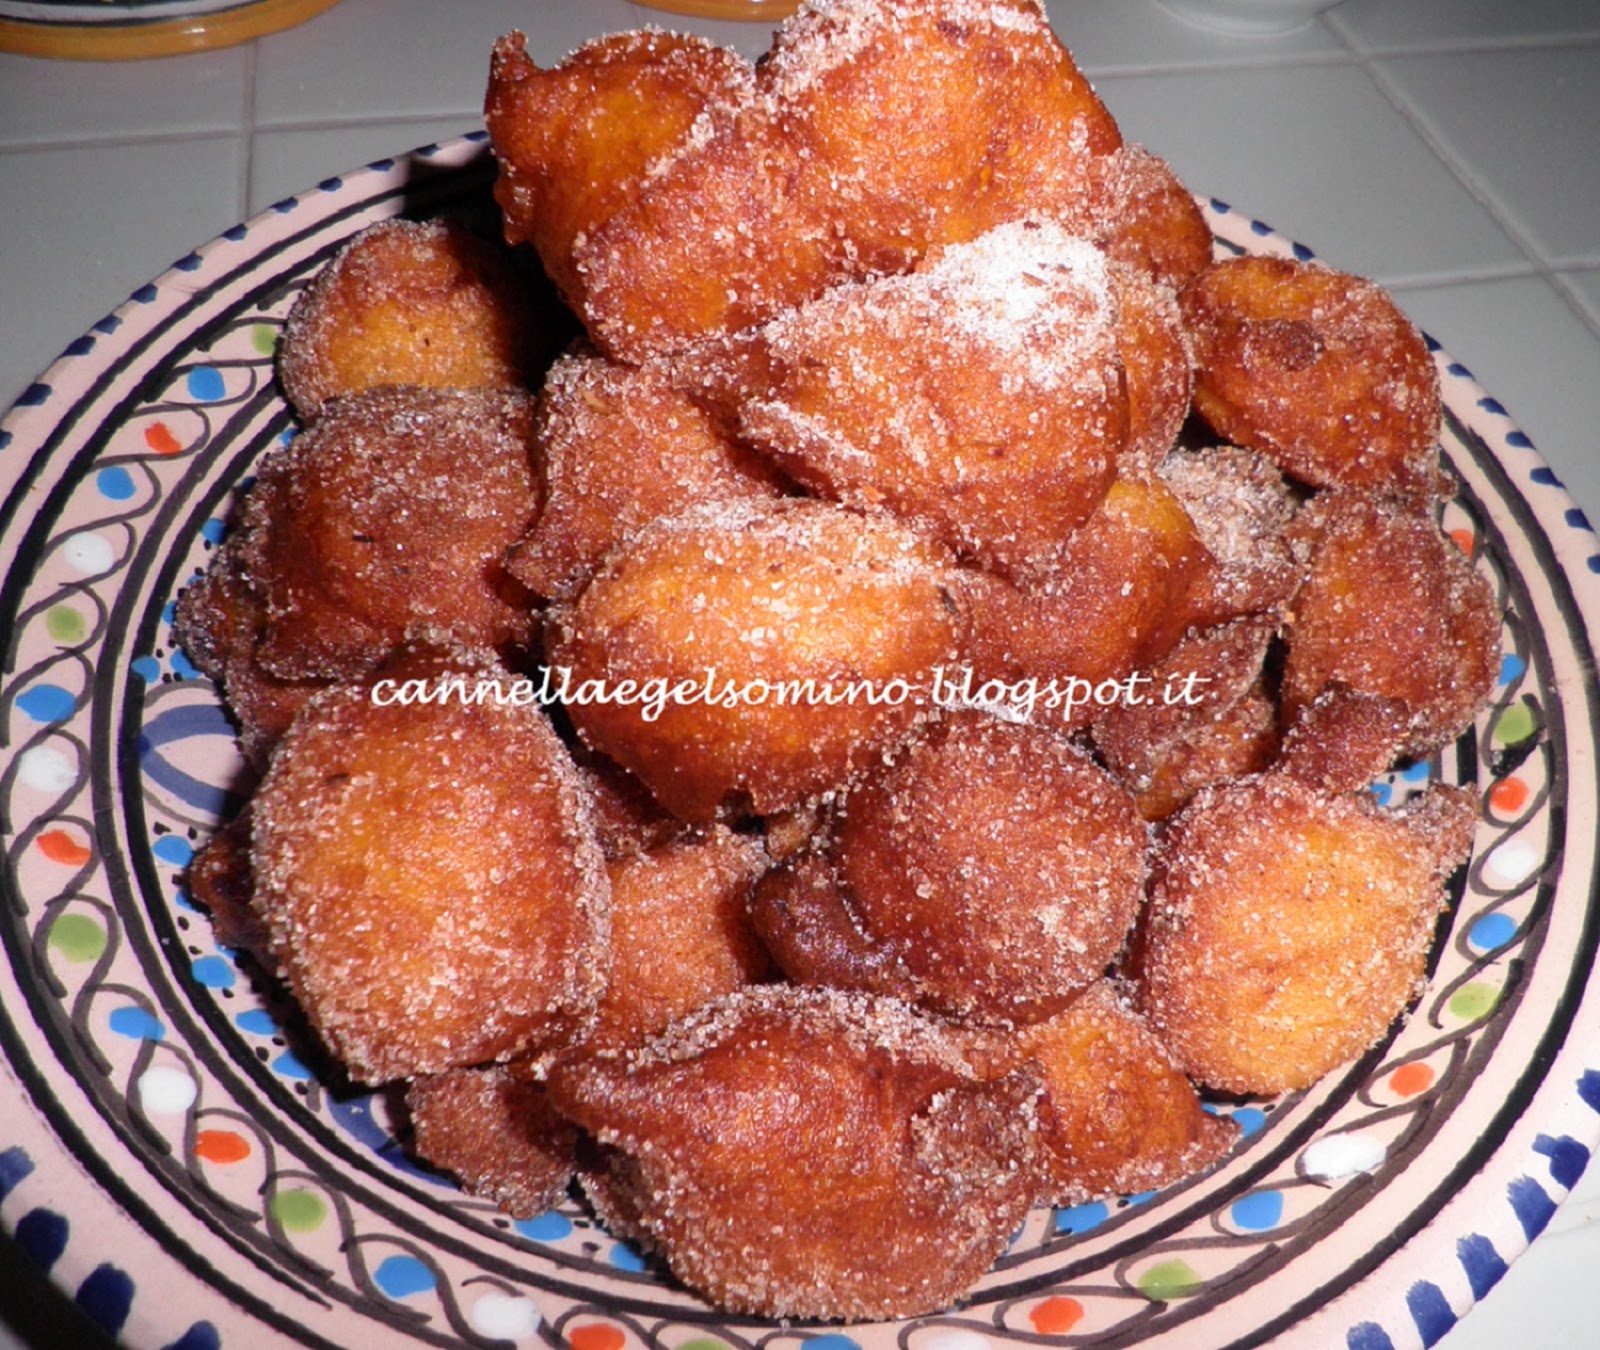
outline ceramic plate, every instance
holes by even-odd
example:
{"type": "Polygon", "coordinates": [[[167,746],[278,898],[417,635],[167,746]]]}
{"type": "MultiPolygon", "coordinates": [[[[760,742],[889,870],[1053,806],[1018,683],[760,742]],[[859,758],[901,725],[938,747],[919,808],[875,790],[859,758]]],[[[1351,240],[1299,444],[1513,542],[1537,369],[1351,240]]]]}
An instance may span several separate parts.
{"type": "MultiPolygon", "coordinates": [[[[1302,1095],[1221,1106],[1244,1126],[1244,1141],[1216,1171],[1156,1194],[1035,1213],[963,1308],[897,1325],[792,1326],[719,1315],[593,1224],[578,1203],[518,1222],[409,1163],[392,1138],[390,1100],[327,1087],[292,1011],[215,940],[183,890],[184,865],[232,802],[238,759],[214,690],[171,644],[172,598],[218,544],[234,493],[292,424],[273,382],[274,341],[296,292],[352,232],[381,216],[486,213],[491,168],[478,136],[325,181],[187,256],[78,342],[19,403],[0,429],[0,643],[0,808],[4,853],[0,980],[0,1224],[94,1318],[138,1348],[560,1344],[586,1350],[782,1347],[808,1339],[816,1350],[979,1350],[1013,1344],[1204,1347],[1260,1344],[1293,1328],[1293,1343],[1364,1350],[1432,1344],[1547,1222],[1600,1138],[1600,993],[1595,986],[1596,686],[1589,632],[1600,632],[1600,543],[1504,411],[1441,353],[1448,461],[1463,485],[1444,522],[1503,601],[1505,660],[1491,708],[1446,753],[1372,787],[1396,803],[1434,778],[1470,785],[1482,806],[1474,851],[1434,945],[1428,992],[1406,1023],[1359,1061],[1302,1095]]],[[[1224,248],[1283,254],[1305,251],[1221,203],[1206,206],[1224,248]]]]}

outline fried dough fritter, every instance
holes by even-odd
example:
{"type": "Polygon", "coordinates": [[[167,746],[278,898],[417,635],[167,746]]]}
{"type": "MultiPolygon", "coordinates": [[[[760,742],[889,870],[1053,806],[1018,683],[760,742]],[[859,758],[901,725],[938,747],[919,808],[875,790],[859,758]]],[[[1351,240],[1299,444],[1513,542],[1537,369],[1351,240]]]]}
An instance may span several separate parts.
{"type": "Polygon", "coordinates": [[[609,1148],[609,1167],[583,1179],[605,1223],[658,1249],[679,1278],[726,1309],[772,1317],[852,1320],[911,1316],[946,1306],[973,1285],[1003,1248],[1036,1194],[1037,1081],[1022,1073],[980,1082],[951,1032],[895,1001],[791,986],[749,988],[707,1007],[635,1054],[565,1061],[551,1071],[550,1089],[557,1106],[609,1148]]]}
{"type": "Polygon", "coordinates": [[[1024,221],[932,255],[915,273],[837,287],[714,353],[700,354],[696,374],[702,391],[737,390],[737,430],[801,484],[828,498],[864,508],[884,508],[954,549],[1008,575],[1033,575],[1057,561],[1063,541],[1101,502],[1125,449],[1129,415],[1116,342],[1117,305],[1103,258],[1092,245],[1048,224],[1024,221]]]}
{"type": "Polygon", "coordinates": [[[552,366],[542,390],[533,436],[544,487],[539,515],[526,537],[514,547],[506,563],[510,572],[537,594],[548,598],[566,594],[586,580],[608,552],[654,519],[709,501],[773,499],[783,494],[781,485],[767,464],[724,434],[710,415],[674,386],[663,368],[623,366],[592,355],[568,354],[552,366]]]}
{"type": "Polygon", "coordinates": [[[1423,337],[1380,286],[1319,264],[1250,254],[1217,262],[1185,285],[1179,297],[1196,361],[1194,407],[1223,438],[1267,454],[1288,473],[1310,485],[1394,493],[1423,503],[1439,496],[1438,446],[1441,412],[1438,374],[1423,337]]]}
{"type": "Polygon", "coordinates": [[[411,1079],[404,1093],[412,1128],[411,1150],[433,1167],[455,1174],[470,1193],[492,1200],[513,1217],[526,1218],[543,1213],[564,1197],[577,1169],[578,1130],[553,1108],[543,1087],[517,1065],[494,1065],[448,1070],[411,1079]]]}
{"type": "Polygon", "coordinates": [[[526,529],[537,503],[530,455],[533,401],[517,393],[383,387],[335,401],[309,428],[264,459],[246,504],[240,544],[242,561],[264,604],[264,630],[254,658],[277,679],[326,681],[361,676],[417,628],[426,627],[469,645],[515,648],[527,643],[532,619],[505,576],[501,557],[526,529]]]}
{"type": "Polygon", "coordinates": [[[610,981],[599,1002],[595,1021],[585,1040],[586,1048],[637,1045],[664,1031],[672,1022],[717,997],[766,978],[771,962],[750,925],[746,903],[749,890],[768,862],[760,841],[718,826],[701,837],[690,836],[609,860],[607,868],[611,888],[612,956],[610,981]]]}
{"type": "Polygon", "coordinates": [[[1136,971],[1140,1006],[1183,1068],[1200,1083],[1221,1091],[1269,1094],[1304,1088],[1375,1043],[1420,991],[1427,954],[1444,897],[1444,880],[1468,854],[1475,811],[1466,793],[1437,786],[1406,813],[1386,814],[1365,794],[1333,795],[1285,773],[1269,773],[1204,788],[1168,822],[1154,860],[1153,881],[1136,971]]]}
{"type": "Polygon", "coordinates": [[[890,519],[815,501],[731,502],[656,521],[615,554],[572,601],[550,611],[548,651],[552,666],[571,678],[571,717],[584,739],[638,776],[669,811],[690,822],[709,822],[725,807],[777,812],[834,789],[902,739],[929,713],[923,697],[935,669],[953,657],[962,617],[948,590],[950,563],[937,549],[890,519]]]}
{"type": "Polygon", "coordinates": [[[1289,724],[1331,683],[1401,701],[1410,716],[1405,750],[1413,755],[1428,755],[1467,727],[1494,688],[1500,666],[1500,615],[1492,587],[1431,518],[1406,511],[1357,493],[1322,493],[1297,516],[1295,534],[1310,546],[1310,571],[1294,599],[1281,697],[1289,724]]]}
{"type": "Polygon", "coordinates": [[[1089,203],[1092,223],[1088,231],[1105,249],[1111,260],[1129,265],[1176,292],[1213,262],[1213,237],[1199,206],[1165,161],[1144,147],[1126,143],[1120,150],[1094,159],[1090,166],[1091,185],[1089,203]]]}
{"type": "Polygon", "coordinates": [[[586,282],[574,246],[639,197],[664,162],[690,142],[711,110],[747,99],[753,78],[749,63],[736,53],[700,38],[651,30],[604,36],[582,46],[553,68],[541,70],[527,54],[524,34],[513,32],[494,47],[484,113],[499,169],[495,190],[509,242],[531,241],[553,283],[582,316],[586,282]]]}
{"type": "Polygon", "coordinates": [[[1044,1086],[1041,1139],[1046,1184],[1041,1200],[1056,1205],[1073,1205],[1100,1197],[1137,1194],[1178,1181],[1214,1164],[1239,1138],[1237,1125],[1203,1109],[1197,1092],[1138,1013],[1126,1004],[1111,983],[1103,980],[1084,989],[1067,1008],[1048,1019],[1004,1032],[984,1031],[975,1038],[984,1068],[1001,1072],[1021,1069],[1038,1074],[1044,1086]]]}
{"type": "Polygon", "coordinates": [[[758,886],[751,917],[779,963],[793,979],[887,993],[945,1015],[988,1022],[1034,1022],[1058,1012],[1108,968],[1132,927],[1142,897],[1146,833],[1127,792],[1078,749],[1053,732],[962,712],[945,718],[883,769],[865,778],[840,804],[827,852],[802,855],[758,886]]]}
{"type": "Polygon", "coordinates": [[[519,389],[526,386],[549,344],[538,331],[527,279],[507,253],[454,222],[392,219],[369,226],[352,237],[298,298],[284,327],[279,354],[279,379],[286,398],[304,421],[313,420],[328,400],[382,385],[519,389]]]}
{"type": "Polygon", "coordinates": [[[307,1018],[356,1081],[373,1083],[511,1058],[538,1058],[569,1042],[590,1020],[608,974],[609,889],[587,799],[565,749],[542,711],[474,694],[508,680],[490,654],[416,649],[385,667],[388,694],[374,680],[332,687],[313,698],[280,743],[252,803],[253,907],[270,932],[272,952],[307,1018]],[[431,688],[458,679],[465,694],[405,703],[390,695],[415,680],[431,688]]]}

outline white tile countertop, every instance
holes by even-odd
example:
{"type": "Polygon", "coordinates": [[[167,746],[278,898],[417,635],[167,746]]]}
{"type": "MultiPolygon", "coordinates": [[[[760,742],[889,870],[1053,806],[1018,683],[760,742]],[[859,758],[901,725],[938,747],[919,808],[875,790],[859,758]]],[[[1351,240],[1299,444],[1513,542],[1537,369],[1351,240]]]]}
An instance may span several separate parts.
{"type": "MultiPolygon", "coordinates": [[[[1052,19],[1130,138],[1166,156],[1187,184],[1263,220],[1337,266],[1386,283],[1417,322],[1499,399],[1593,519],[1600,508],[1600,0],[1345,0],[1304,31],[1274,38],[1225,37],[1188,26],[1149,0],[1049,0],[1052,19]]],[[[187,251],[283,197],[341,170],[476,127],[491,41],[512,27],[527,30],[535,59],[549,63],[592,34],[655,22],[699,30],[753,53],[767,46],[765,25],[670,19],[621,0],[486,0],[450,5],[417,0],[346,0],[299,28],[230,50],[122,64],[54,62],[0,54],[0,407],[9,406],[65,346],[187,251]]],[[[1478,1306],[1442,1338],[1446,1350],[1536,1350],[1593,1343],[1592,1287],[1600,1262],[1600,1168],[1592,1168],[1543,1234],[1478,1306]]],[[[51,1331],[56,1316],[11,1253],[0,1264],[0,1309],[29,1339],[0,1337],[0,1347],[93,1344],[51,1331]]]]}

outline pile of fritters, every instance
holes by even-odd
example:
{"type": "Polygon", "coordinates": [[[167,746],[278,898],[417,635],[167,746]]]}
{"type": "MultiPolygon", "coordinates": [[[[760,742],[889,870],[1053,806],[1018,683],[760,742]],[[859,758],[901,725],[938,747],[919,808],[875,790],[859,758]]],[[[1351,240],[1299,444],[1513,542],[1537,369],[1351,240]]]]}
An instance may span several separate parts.
{"type": "Polygon", "coordinates": [[[1448,880],[1469,852],[1474,808],[1440,786],[1389,812],[1366,789],[1397,757],[1430,755],[1470,725],[1496,673],[1499,618],[1491,589],[1439,527],[1438,382],[1423,340],[1378,287],[1309,262],[1214,255],[1203,216],[1164,162],[1121,135],[1032,0],[818,0],[783,27],[762,62],[659,31],[608,36],[541,70],[514,34],[495,47],[487,103],[507,245],[444,224],[380,223],[357,235],[300,298],[283,337],[282,382],[305,426],[262,464],[230,537],[178,605],[182,641],[224,691],[259,783],[248,811],[200,856],[191,879],[227,934],[280,974],[354,1081],[406,1082],[418,1153],[519,1213],[555,1203],[576,1177],[603,1220],[725,1308],[781,1317],[894,1318],[947,1307],[978,1281],[1032,1205],[1152,1188],[1219,1161],[1235,1132],[1199,1095],[1297,1090],[1379,1041],[1416,994],[1448,880]],[[550,316],[533,300],[548,277],[571,313],[550,316]],[[547,349],[575,318],[582,334],[552,363],[547,349]]]}

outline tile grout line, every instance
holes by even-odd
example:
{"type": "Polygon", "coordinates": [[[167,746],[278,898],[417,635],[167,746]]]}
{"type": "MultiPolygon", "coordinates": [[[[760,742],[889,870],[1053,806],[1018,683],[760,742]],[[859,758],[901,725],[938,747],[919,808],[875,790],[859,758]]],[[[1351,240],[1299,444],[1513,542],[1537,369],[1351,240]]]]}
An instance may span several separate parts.
{"type": "MultiPolygon", "coordinates": [[[[1575,289],[1560,274],[1516,220],[1498,202],[1469,164],[1454,152],[1381,67],[1382,51],[1366,47],[1338,15],[1327,15],[1324,21],[1346,46],[1359,68],[1370,78],[1384,98],[1422,140],[1426,146],[1502,230],[1529,263],[1533,273],[1553,289],[1585,328],[1600,340],[1600,323],[1588,311],[1575,289]]],[[[1434,286],[1458,284],[1441,281],[1434,286]]]]}

